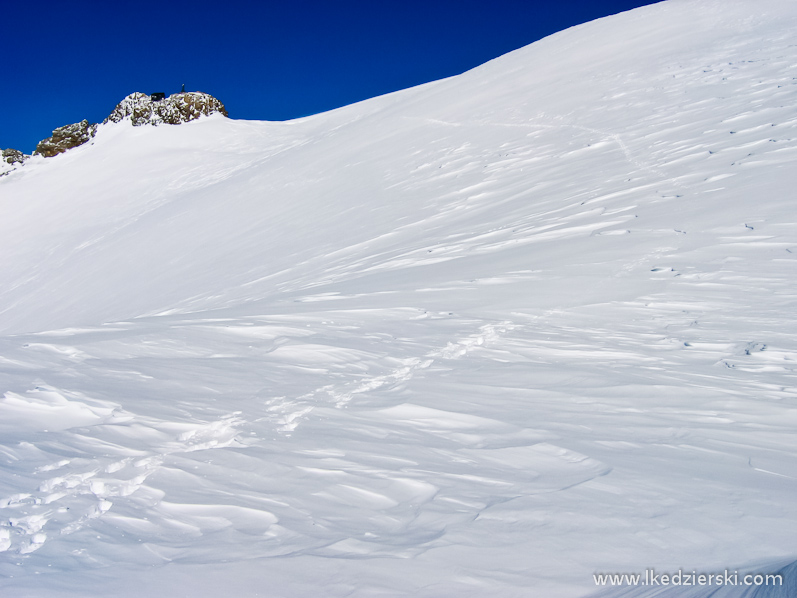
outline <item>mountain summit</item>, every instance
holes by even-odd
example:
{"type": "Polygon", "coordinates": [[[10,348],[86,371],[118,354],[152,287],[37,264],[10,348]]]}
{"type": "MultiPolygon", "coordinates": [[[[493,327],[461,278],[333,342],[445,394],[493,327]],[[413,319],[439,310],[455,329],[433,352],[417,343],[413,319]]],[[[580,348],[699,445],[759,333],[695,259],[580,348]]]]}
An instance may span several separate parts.
{"type": "MultiPolygon", "coordinates": [[[[202,116],[219,113],[227,117],[228,113],[223,103],[213,96],[202,92],[180,92],[166,98],[159,94],[150,95],[140,92],[134,92],[123,99],[103,122],[103,124],[121,122],[129,119],[133,126],[170,124],[175,125],[195,120],[202,116]]],[[[63,126],[54,130],[52,136],[39,142],[34,153],[47,157],[52,157],[73,148],[84,144],[95,136],[98,125],[84,120],[78,123],[63,126]]],[[[22,163],[23,159],[14,157],[13,161],[22,163]]],[[[8,163],[12,163],[12,156],[9,152],[8,163]]],[[[21,153],[14,150],[6,150],[17,152],[14,156],[21,153]]]]}
{"type": "Polygon", "coordinates": [[[153,125],[168,124],[174,125],[194,120],[204,115],[219,113],[228,116],[227,110],[221,101],[209,94],[201,92],[182,92],[172,95],[167,98],[158,99],[157,94],[149,95],[139,92],[135,92],[124,98],[103,122],[103,124],[110,122],[120,122],[126,119],[130,120],[134,126],[149,124],[153,125]]]}

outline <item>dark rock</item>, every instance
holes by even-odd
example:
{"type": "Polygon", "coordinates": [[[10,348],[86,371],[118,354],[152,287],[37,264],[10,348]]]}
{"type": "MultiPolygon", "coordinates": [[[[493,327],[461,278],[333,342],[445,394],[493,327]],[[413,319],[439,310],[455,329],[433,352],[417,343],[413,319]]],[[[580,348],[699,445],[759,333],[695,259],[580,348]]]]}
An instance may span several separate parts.
{"type": "Polygon", "coordinates": [[[226,109],[220,101],[211,95],[200,92],[183,92],[172,95],[165,99],[153,101],[151,96],[140,92],[129,95],[120,102],[103,123],[118,122],[129,119],[134,126],[149,124],[153,125],[168,124],[178,124],[195,120],[201,116],[216,113],[228,116],[226,109]]]}
{"type": "Polygon", "coordinates": [[[61,127],[54,130],[51,137],[40,142],[36,148],[35,154],[39,154],[45,157],[51,157],[64,152],[69,149],[82,145],[94,137],[97,128],[97,124],[90,124],[86,119],[81,122],[61,127]]]}
{"type": "Polygon", "coordinates": [[[15,149],[9,148],[2,151],[2,160],[10,164],[18,163],[22,163],[30,157],[22,152],[15,149]]]}
{"type": "MultiPolygon", "coordinates": [[[[134,126],[146,125],[178,124],[195,120],[201,116],[216,113],[228,116],[226,109],[220,101],[211,95],[200,92],[181,92],[162,99],[160,93],[149,95],[137,91],[123,99],[102,123],[117,122],[129,119],[134,126]]],[[[84,121],[55,129],[51,137],[40,142],[34,153],[47,157],[51,157],[83,144],[93,138],[96,133],[98,125],[84,121]]],[[[2,159],[11,163],[23,160],[18,157],[23,155],[15,150],[4,150],[2,159]],[[13,154],[6,156],[6,152],[17,152],[13,154]]]]}

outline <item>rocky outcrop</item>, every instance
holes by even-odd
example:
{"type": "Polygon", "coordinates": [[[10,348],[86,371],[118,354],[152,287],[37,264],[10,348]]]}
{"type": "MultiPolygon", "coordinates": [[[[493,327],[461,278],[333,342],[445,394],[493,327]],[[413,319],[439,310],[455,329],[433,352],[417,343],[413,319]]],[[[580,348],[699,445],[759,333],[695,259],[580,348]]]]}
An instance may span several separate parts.
{"type": "Polygon", "coordinates": [[[0,177],[6,176],[23,164],[30,156],[16,149],[8,148],[0,152],[0,177]]]}
{"type": "Polygon", "coordinates": [[[123,99],[105,120],[104,123],[130,120],[134,126],[146,125],[178,124],[194,120],[204,115],[219,113],[228,116],[226,109],[220,101],[211,95],[200,92],[181,92],[159,100],[154,100],[148,95],[137,91],[123,99]]]}
{"type": "Polygon", "coordinates": [[[22,163],[30,157],[22,152],[15,149],[9,148],[1,151],[2,161],[11,164],[18,163],[22,163]]]}
{"type": "Polygon", "coordinates": [[[80,146],[88,141],[95,135],[97,128],[97,124],[90,124],[86,119],[81,122],[61,127],[54,130],[52,136],[38,143],[34,153],[47,157],[51,157],[64,152],[74,147],[80,146]]]}
{"type": "MultiPolygon", "coordinates": [[[[201,92],[183,92],[171,95],[167,98],[159,98],[157,94],[149,95],[138,92],[126,96],[102,123],[116,123],[128,120],[135,126],[145,125],[178,124],[195,120],[201,116],[216,113],[228,116],[227,110],[219,100],[208,94],[201,92]]],[[[46,157],[52,157],[74,147],[80,146],[90,140],[96,133],[98,125],[84,121],[55,129],[51,137],[39,142],[34,153],[46,157]]],[[[3,160],[10,163],[23,161],[26,157],[20,151],[8,149],[3,151],[3,160]],[[6,156],[6,152],[16,152],[12,154],[6,156]]]]}

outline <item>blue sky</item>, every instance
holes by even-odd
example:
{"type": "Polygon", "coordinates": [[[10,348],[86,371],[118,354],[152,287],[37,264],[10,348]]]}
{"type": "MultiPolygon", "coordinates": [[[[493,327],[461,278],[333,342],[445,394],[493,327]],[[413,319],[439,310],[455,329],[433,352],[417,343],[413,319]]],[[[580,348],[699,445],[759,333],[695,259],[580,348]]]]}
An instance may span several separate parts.
{"type": "Polygon", "coordinates": [[[453,1],[417,0],[308,0],[245,2],[237,0],[137,2],[61,1],[4,2],[0,32],[4,48],[3,71],[0,75],[0,148],[12,147],[28,153],[56,127],[82,120],[101,122],[124,96],[135,91],[175,93],[184,82],[187,90],[207,91],[224,102],[232,118],[282,120],[321,112],[378,95],[458,74],[569,26],[655,2],[636,0],[542,2],[534,0],[453,1]]]}

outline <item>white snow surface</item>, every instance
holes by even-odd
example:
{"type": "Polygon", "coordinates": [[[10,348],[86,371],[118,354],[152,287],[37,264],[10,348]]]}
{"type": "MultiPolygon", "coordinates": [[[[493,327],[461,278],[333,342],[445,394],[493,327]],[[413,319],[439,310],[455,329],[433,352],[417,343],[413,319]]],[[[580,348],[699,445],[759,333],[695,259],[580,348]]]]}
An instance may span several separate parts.
{"type": "Polygon", "coordinates": [[[566,30],[461,75],[315,116],[283,123],[235,121],[215,115],[176,127],[101,126],[93,142],[50,159],[36,157],[0,178],[0,571],[0,594],[19,598],[78,597],[578,597],[597,592],[592,573],[767,567],[797,558],[797,284],[797,2],[781,0],[671,0],[566,30]]]}

